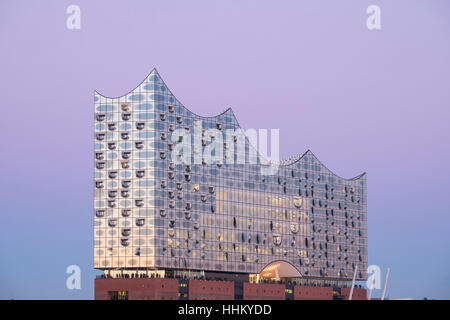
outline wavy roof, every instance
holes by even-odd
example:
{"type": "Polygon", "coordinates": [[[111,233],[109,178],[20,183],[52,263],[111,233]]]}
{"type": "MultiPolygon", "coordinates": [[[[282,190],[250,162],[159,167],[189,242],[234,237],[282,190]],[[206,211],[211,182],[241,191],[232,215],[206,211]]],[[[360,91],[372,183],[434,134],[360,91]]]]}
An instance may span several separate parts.
{"type": "MultiPolygon", "coordinates": [[[[199,115],[184,106],[184,104],[180,102],[172,92],[159,74],[155,67],[146,78],[140,82],[140,84],[130,91],[120,96],[114,97],[109,97],[102,94],[95,90],[95,94],[105,98],[112,99],[117,99],[121,98],[126,97],[137,92],[145,91],[144,87],[152,81],[155,81],[155,79],[163,84],[167,90],[173,97],[177,101],[179,105],[192,114],[199,118],[206,119],[214,119],[227,114],[232,117],[238,127],[242,129],[231,107],[227,109],[221,113],[211,116],[205,116],[199,115]]],[[[295,164],[300,161],[301,161],[308,155],[313,157],[319,164],[333,175],[338,178],[343,180],[350,181],[358,180],[366,176],[365,172],[354,177],[349,179],[344,178],[336,174],[329,169],[309,150],[305,151],[305,152],[282,159],[277,164],[283,167],[288,167],[295,164]]],[[[247,142],[251,145],[248,141],[247,138],[247,142]]]]}

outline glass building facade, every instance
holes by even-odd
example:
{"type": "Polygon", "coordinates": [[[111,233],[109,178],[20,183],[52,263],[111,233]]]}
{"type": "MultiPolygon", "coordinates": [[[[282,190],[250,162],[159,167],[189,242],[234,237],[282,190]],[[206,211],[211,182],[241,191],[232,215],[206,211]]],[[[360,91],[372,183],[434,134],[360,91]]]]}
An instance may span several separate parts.
{"type": "Polygon", "coordinates": [[[231,108],[214,117],[202,117],[188,110],[177,100],[155,70],[138,87],[124,96],[111,98],[95,93],[94,182],[94,267],[103,270],[154,270],[175,269],[257,274],[274,261],[288,261],[305,278],[346,280],[351,279],[357,266],[356,280],[366,279],[367,262],[366,213],[366,174],[348,180],[338,177],[325,167],[310,151],[280,162],[275,169],[262,159],[242,133],[231,108]]]}

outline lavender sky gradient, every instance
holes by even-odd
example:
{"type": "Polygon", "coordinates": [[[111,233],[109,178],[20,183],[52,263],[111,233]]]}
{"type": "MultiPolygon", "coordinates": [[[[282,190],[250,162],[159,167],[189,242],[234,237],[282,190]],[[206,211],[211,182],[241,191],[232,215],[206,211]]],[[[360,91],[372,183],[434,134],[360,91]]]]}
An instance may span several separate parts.
{"type": "Polygon", "coordinates": [[[450,0],[396,1],[377,0],[283,1],[242,0],[200,1],[16,1],[2,0],[0,4],[0,85],[1,89],[0,190],[2,229],[0,233],[0,298],[93,299],[93,278],[98,272],[93,270],[93,90],[108,96],[123,95],[138,85],[154,67],[183,104],[197,114],[213,116],[231,106],[243,128],[280,128],[281,155],[285,157],[311,149],[325,165],[338,175],[349,178],[366,171],[368,175],[368,226],[369,264],[378,264],[383,270],[390,265],[391,271],[387,293],[389,297],[450,298],[450,147],[450,0]],[[366,27],[366,7],[371,4],[380,5],[382,12],[382,31],[369,31],[366,27]],[[67,290],[65,268],[72,264],[80,265],[82,272],[82,290],[67,290]],[[80,5],[82,13],[82,30],[67,30],[65,9],[71,4],[80,5]]]}

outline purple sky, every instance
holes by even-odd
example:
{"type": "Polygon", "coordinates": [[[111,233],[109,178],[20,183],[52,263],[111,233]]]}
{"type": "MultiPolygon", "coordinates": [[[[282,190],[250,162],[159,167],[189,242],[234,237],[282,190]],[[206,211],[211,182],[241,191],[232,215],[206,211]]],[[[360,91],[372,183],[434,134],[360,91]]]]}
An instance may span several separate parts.
{"type": "Polygon", "coordinates": [[[387,293],[389,297],[450,298],[450,187],[450,85],[450,2],[446,0],[408,1],[365,0],[251,1],[242,0],[200,1],[81,1],[4,1],[0,2],[0,51],[1,119],[0,193],[2,225],[0,235],[0,298],[93,299],[93,242],[93,189],[93,91],[97,90],[107,96],[119,96],[135,88],[155,66],[168,86],[186,107],[201,115],[214,115],[231,106],[243,128],[280,128],[281,155],[285,157],[311,149],[326,166],[339,175],[350,178],[364,171],[368,172],[368,225],[369,263],[383,268],[392,267],[387,293]],[[374,3],[381,7],[382,31],[369,31],[366,27],[366,7],[374,3]],[[65,268],[72,264],[80,265],[82,272],[82,290],[67,290],[65,268]],[[72,3],[81,6],[81,30],[67,30],[65,9],[72,3]]]}

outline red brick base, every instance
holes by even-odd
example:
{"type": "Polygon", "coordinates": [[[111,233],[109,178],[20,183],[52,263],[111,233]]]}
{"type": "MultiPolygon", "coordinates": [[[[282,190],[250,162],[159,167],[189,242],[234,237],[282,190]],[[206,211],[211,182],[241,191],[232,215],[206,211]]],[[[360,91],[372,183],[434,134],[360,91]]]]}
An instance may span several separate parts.
{"type": "MultiPolygon", "coordinates": [[[[366,289],[358,288],[353,289],[352,300],[367,300],[366,289]]],[[[341,293],[345,298],[345,300],[348,300],[351,288],[343,288],[341,289],[341,293]]]]}
{"type": "MultiPolygon", "coordinates": [[[[185,282],[181,287],[178,279],[168,278],[100,278],[95,280],[95,300],[109,300],[114,293],[121,292],[126,292],[128,300],[177,300],[182,297],[192,300],[234,300],[235,296],[235,285],[234,281],[190,280],[185,282]],[[179,293],[182,289],[184,293],[179,293]]],[[[245,300],[285,300],[287,295],[285,284],[273,284],[261,283],[259,284],[244,282],[242,287],[243,293],[242,298],[245,300]]],[[[294,286],[290,298],[296,300],[333,300],[333,287],[294,286]]],[[[366,289],[354,288],[352,300],[366,300],[366,289]]],[[[350,288],[341,288],[341,294],[347,300],[350,292],[350,288]]]]}
{"type": "Polygon", "coordinates": [[[95,300],[109,300],[110,296],[109,292],[116,291],[128,291],[128,300],[178,300],[178,279],[160,278],[129,278],[125,279],[121,278],[115,278],[113,279],[95,279],[95,300]]]}
{"type": "Polygon", "coordinates": [[[195,280],[189,280],[189,300],[234,300],[234,281],[217,281],[195,280]]]}
{"type": "Polygon", "coordinates": [[[294,289],[294,300],[332,300],[333,298],[333,288],[331,287],[322,287],[302,286],[295,286],[294,289]]]}
{"type": "Polygon", "coordinates": [[[285,300],[285,285],[281,284],[265,284],[263,283],[259,284],[253,283],[244,283],[243,290],[243,299],[246,300],[285,300]]]}

